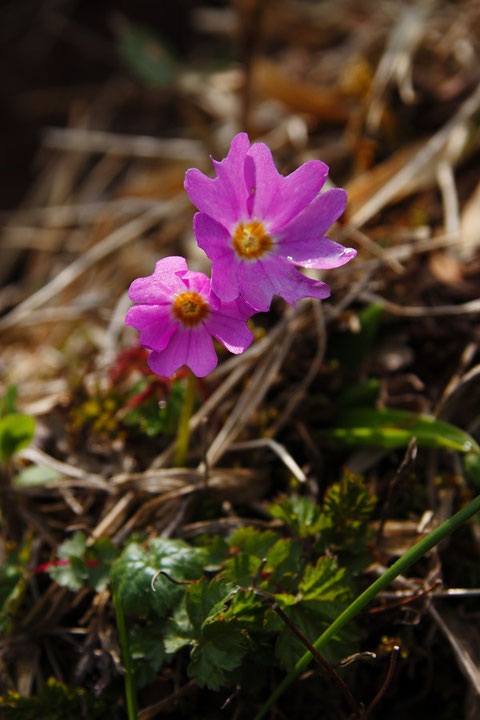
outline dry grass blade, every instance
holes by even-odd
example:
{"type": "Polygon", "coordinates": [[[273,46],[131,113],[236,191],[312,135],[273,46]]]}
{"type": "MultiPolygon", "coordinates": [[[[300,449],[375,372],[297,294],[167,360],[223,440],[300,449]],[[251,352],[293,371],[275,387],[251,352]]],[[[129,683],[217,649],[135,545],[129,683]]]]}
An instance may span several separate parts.
{"type": "Polygon", "coordinates": [[[436,162],[445,148],[454,130],[468,122],[477,111],[480,106],[480,84],[460,107],[451,119],[434,135],[428,140],[414,156],[359,209],[351,216],[350,221],[353,226],[360,227],[365,224],[386,205],[403,191],[404,186],[413,181],[431,164],[436,162]]]}
{"type": "Polygon", "coordinates": [[[49,301],[98,262],[104,259],[156,225],[169,214],[177,212],[187,204],[185,197],[181,196],[168,202],[162,203],[114,231],[79,257],[57,275],[53,279],[31,296],[25,300],[0,320],[0,330],[13,326],[24,318],[32,311],[49,301]]]}
{"type": "Polygon", "coordinates": [[[457,659],[458,664],[461,670],[471,683],[477,694],[480,694],[480,638],[478,634],[472,633],[472,627],[471,623],[467,624],[451,613],[444,610],[440,610],[432,605],[429,609],[430,614],[449,642],[457,659]]]}
{"type": "MultiPolygon", "coordinates": [[[[261,362],[259,362],[251,377],[249,382],[240,396],[235,407],[231,412],[217,436],[210,446],[206,454],[206,462],[208,467],[213,466],[220,458],[227,449],[229,445],[239,434],[260,404],[274,381],[293,340],[296,330],[295,323],[290,322],[287,328],[287,333],[282,343],[272,348],[270,352],[266,352],[261,362]]],[[[295,314],[291,320],[296,319],[295,314]]]]}
{"type": "Polygon", "coordinates": [[[51,128],[45,131],[43,143],[45,147],[65,151],[80,153],[107,153],[111,155],[130,155],[142,158],[157,159],[161,158],[174,159],[184,159],[200,165],[206,160],[206,154],[202,145],[194,140],[169,138],[161,139],[156,137],[133,135],[131,136],[80,128],[51,128]]]}

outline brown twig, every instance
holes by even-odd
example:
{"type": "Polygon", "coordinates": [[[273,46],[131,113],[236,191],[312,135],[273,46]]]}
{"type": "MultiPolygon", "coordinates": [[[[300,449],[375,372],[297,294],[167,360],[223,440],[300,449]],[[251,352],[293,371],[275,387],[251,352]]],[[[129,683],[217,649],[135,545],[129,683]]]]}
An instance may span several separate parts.
{"type": "Polygon", "coordinates": [[[368,717],[373,709],[378,703],[381,699],[385,693],[390,683],[397,664],[400,647],[397,645],[395,645],[392,651],[389,668],[383,684],[375,697],[367,708],[365,712],[363,720],[367,720],[368,717]]]}
{"type": "Polygon", "coordinates": [[[273,609],[287,626],[298,638],[309,651],[323,669],[338,686],[341,690],[346,700],[352,709],[356,718],[364,720],[364,712],[358,704],[352,694],[343,680],[335,670],[320,654],[313,645],[283,611],[276,602],[272,606],[273,609]]]}

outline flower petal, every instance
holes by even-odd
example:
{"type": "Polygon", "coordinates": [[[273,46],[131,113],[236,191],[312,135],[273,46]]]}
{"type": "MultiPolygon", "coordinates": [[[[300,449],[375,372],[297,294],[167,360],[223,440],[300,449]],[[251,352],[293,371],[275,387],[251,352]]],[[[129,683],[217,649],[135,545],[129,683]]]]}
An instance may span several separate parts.
{"type": "Polygon", "coordinates": [[[205,213],[197,213],[194,217],[193,224],[195,237],[199,246],[206,254],[211,259],[219,257],[232,250],[232,238],[231,233],[227,231],[225,227],[205,213]]]}
{"type": "Polygon", "coordinates": [[[211,335],[205,325],[202,325],[190,330],[190,343],[186,363],[197,377],[203,377],[210,373],[217,365],[218,361],[211,335]]]}
{"type": "Polygon", "coordinates": [[[345,264],[355,257],[357,253],[355,249],[343,246],[335,242],[324,236],[322,239],[308,239],[278,244],[275,254],[293,264],[307,268],[328,269],[339,267],[345,264]]]}
{"type": "Polygon", "coordinates": [[[159,260],[156,264],[155,269],[155,275],[159,276],[164,274],[168,275],[173,272],[177,273],[179,272],[183,272],[188,270],[187,262],[183,256],[169,256],[159,260]]]}
{"type": "Polygon", "coordinates": [[[194,329],[184,329],[179,327],[173,335],[165,349],[160,352],[153,351],[148,358],[148,363],[153,372],[163,377],[168,377],[185,364],[199,377],[205,376],[216,367],[218,360],[214,350],[213,341],[206,328],[201,326],[194,329]]]}
{"type": "Polygon", "coordinates": [[[164,258],[156,263],[154,274],[143,278],[138,278],[131,283],[129,290],[129,296],[132,301],[151,304],[159,304],[163,302],[171,300],[173,296],[180,292],[185,291],[185,285],[178,274],[188,270],[184,257],[173,256],[164,258]]]}
{"type": "Polygon", "coordinates": [[[169,306],[147,305],[136,305],[129,310],[126,316],[125,324],[133,327],[140,331],[140,343],[145,347],[150,349],[159,351],[164,349],[168,343],[178,324],[172,317],[169,310],[169,306]]]}
{"type": "Polygon", "coordinates": [[[243,132],[233,138],[228,155],[220,162],[213,161],[217,174],[216,178],[209,178],[197,169],[188,169],[185,178],[185,188],[192,202],[200,211],[205,213],[224,225],[228,230],[232,230],[239,219],[246,215],[247,189],[244,177],[244,160],[250,146],[248,136],[243,132]]]}
{"type": "Polygon", "coordinates": [[[347,200],[346,191],[340,188],[335,188],[324,193],[318,196],[298,215],[294,218],[278,232],[276,238],[278,242],[282,243],[291,241],[294,242],[301,239],[322,238],[330,227],[344,211],[347,200]]]}
{"type": "MultiPolygon", "coordinates": [[[[231,352],[237,354],[241,353],[250,345],[253,340],[253,336],[246,324],[245,311],[245,303],[241,303],[241,309],[238,308],[239,300],[232,303],[223,303],[220,310],[215,312],[205,321],[205,325],[210,333],[218,340],[231,352]]],[[[254,313],[253,308],[249,308],[249,317],[254,313]]]]}
{"type": "Polygon", "coordinates": [[[268,311],[273,297],[275,293],[275,288],[269,276],[265,271],[263,264],[259,259],[255,261],[245,261],[239,264],[238,269],[238,276],[239,288],[241,295],[248,304],[258,311],[268,311]]]}
{"type": "Polygon", "coordinates": [[[230,302],[236,299],[239,294],[239,287],[238,270],[240,265],[235,258],[233,250],[231,252],[220,257],[212,259],[211,277],[211,286],[214,293],[222,300],[226,302],[230,302]]]}
{"type": "Polygon", "coordinates": [[[189,291],[200,294],[204,299],[208,299],[211,291],[211,287],[210,278],[201,272],[189,271],[181,274],[181,278],[185,283],[189,291]]]}
{"type": "Polygon", "coordinates": [[[305,163],[286,177],[281,176],[278,191],[268,211],[268,226],[270,231],[274,232],[288,223],[311,203],[325,183],[329,168],[323,162],[314,160],[305,163]]]}
{"type": "Polygon", "coordinates": [[[187,359],[189,344],[189,332],[186,332],[182,327],[178,326],[176,330],[172,335],[168,344],[162,351],[153,351],[148,358],[148,363],[153,372],[162,377],[170,377],[172,374],[186,363],[187,359]]]}
{"type": "Polygon", "coordinates": [[[249,216],[261,219],[267,219],[270,208],[278,191],[279,185],[282,178],[276,169],[270,149],[263,143],[254,143],[250,149],[245,159],[245,183],[251,195],[251,200],[248,204],[249,216]]]}
{"type": "Polygon", "coordinates": [[[292,263],[305,267],[327,269],[341,266],[355,257],[357,253],[354,249],[344,247],[327,238],[323,235],[331,225],[341,215],[345,208],[347,196],[344,190],[339,188],[328,191],[316,197],[311,204],[276,235],[276,241],[275,254],[292,263]]]}
{"type": "Polygon", "coordinates": [[[250,283],[246,295],[243,283],[245,272],[241,276],[241,292],[246,301],[253,305],[247,294],[251,292],[255,277],[260,275],[260,269],[263,274],[262,285],[266,297],[276,294],[295,307],[297,300],[306,297],[312,297],[323,299],[330,295],[330,288],[324,283],[306,277],[291,265],[280,258],[270,254],[267,258],[258,261],[252,274],[252,269],[246,270],[250,275],[250,283]],[[264,289],[269,285],[268,295],[264,289]]]}

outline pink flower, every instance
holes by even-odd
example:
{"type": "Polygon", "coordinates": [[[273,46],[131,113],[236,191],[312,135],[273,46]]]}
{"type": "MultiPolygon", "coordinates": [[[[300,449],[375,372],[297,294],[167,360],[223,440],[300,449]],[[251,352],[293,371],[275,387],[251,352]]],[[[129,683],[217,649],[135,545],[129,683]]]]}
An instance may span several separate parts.
{"type": "Polygon", "coordinates": [[[194,230],[199,245],[212,261],[212,290],[224,301],[231,302],[240,295],[256,310],[268,310],[274,293],[294,306],[299,298],[307,297],[326,298],[331,292],[326,284],[307,278],[292,266],[324,269],[338,267],[355,257],[356,251],[329,240],[324,234],[346,208],[346,192],[342,189],[333,189],[318,195],[328,173],[328,167],[320,161],[309,161],[286,177],[277,172],[269,148],[263,143],[250,144],[247,134],[239,133],[232,141],[228,155],[220,162],[212,160],[217,176],[210,179],[197,169],[187,170],[185,188],[192,202],[200,211],[194,217],[194,230]]]}
{"type": "Polygon", "coordinates": [[[210,280],[204,273],[190,272],[183,257],[168,257],[157,262],[154,272],[151,276],[134,280],[129,289],[130,300],[139,303],[128,310],[125,323],[140,330],[140,343],[153,351],[148,358],[149,367],[158,375],[168,377],[185,364],[199,377],[205,376],[215,368],[218,362],[213,343],[212,336],[217,339],[232,353],[239,354],[249,346],[253,337],[245,322],[254,312],[241,298],[228,302],[223,302],[212,292],[210,280]]]}

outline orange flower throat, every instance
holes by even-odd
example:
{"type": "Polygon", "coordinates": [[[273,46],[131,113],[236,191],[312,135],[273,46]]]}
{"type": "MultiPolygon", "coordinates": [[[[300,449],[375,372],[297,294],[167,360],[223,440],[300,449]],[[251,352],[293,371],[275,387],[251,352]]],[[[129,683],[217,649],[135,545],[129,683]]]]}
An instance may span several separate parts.
{"type": "Polygon", "coordinates": [[[191,327],[196,325],[206,318],[209,312],[209,305],[198,293],[192,292],[186,292],[177,296],[173,304],[172,310],[175,317],[186,326],[191,327]]]}
{"type": "Polygon", "coordinates": [[[248,259],[258,259],[271,249],[273,244],[271,238],[265,231],[261,222],[256,221],[245,223],[239,223],[233,237],[233,246],[236,252],[240,257],[248,259]]]}

